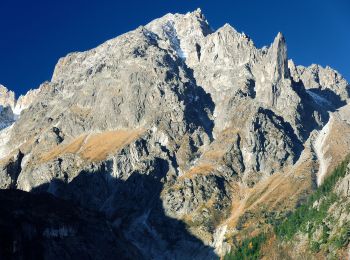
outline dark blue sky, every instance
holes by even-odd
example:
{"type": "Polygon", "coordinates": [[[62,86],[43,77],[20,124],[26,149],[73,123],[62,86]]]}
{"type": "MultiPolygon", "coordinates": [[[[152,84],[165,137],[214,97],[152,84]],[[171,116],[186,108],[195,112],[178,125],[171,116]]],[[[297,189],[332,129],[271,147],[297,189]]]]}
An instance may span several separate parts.
{"type": "Polygon", "coordinates": [[[188,12],[200,7],[203,11],[214,30],[227,22],[238,30],[243,31],[250,36],[258,47],[270,44],[278,31],[282,31],[287,40],[289,57],[293,59],[297,64],[308,65],[315,63],[323,65],[329,65],[337,70],[350,80],[349,62],[350,58],[350,0],[243,0],[239,1],[229,0],[210,0],[206,1],[190,0],[152,0],[134,1],[100,0],[96,1],[82,0],[0,0],[0,82],[18,94],[22,94],[31,88],[35,88],[42,82],[50,79],[55,65],[58,59],[70,52],[90,49],[107,40],[144,24],[169,12],[188,12]]]}

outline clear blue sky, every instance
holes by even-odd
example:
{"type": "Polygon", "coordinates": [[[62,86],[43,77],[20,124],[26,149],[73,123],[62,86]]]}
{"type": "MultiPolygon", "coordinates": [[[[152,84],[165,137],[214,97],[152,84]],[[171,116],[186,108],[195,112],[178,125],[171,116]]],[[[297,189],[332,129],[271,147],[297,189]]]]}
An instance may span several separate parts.
{"type": "Polygon", "coordinates": [[[238,1],[230,0],[209,0],[205,1],[191,0],[145,0],[141,1],[125,0],[100,0],[96,1],[82,0],[0,0],[0,82],[18,94],[24,93],[31,88],[35,88],[42,82],[51,78],[54,66],[59,58],[73,51],[82,51],[92,48],[109,39],[133,29],[169,12],[178,12],[183,13],[200,7],[203,11],[214,30],[227,22],[238,30],[243,31],[250,36],[258,47],[270,44],[278,31],[282,32],[287,40],[289,55],[297,64],[308,65],[315,63],[323,65],[329,65],[337,70],[350,80],[350,0],[242,0],[238,1]]]}

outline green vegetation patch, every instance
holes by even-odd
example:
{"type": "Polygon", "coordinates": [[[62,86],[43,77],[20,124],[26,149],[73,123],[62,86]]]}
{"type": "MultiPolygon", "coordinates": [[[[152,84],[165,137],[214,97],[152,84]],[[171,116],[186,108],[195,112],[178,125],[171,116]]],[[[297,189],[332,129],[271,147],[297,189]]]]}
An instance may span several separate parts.
{"type": "Polygon", "coordinates": [[[261,246],[266,240],[266,236],[265,234],[261,234],[255,237],[243,240],[237,248],[237,249],[227,254],[224,258],[226,260],[250,260],[259,259],[261,255],[260,251],[261,247],[261,246]]]}
{"type": "MultiPolygon", "coordinates": [[[[275,228],[276,234],[281,238],[289,240],[299,231],[301,231],[309,233],[309,236],[315,226],[322,224],[322,220],[327,216],[327,212],[330,206],[337,200],[337,196],[332,191],[334,187],[338,180],[346,175],[346,171],[349,160],[349,155],[347,158],[333,171],[331,175],[326,178],[323,183],[308,199],[306,203],[298,207],[295,212],[291,214],[288,218],[281,223],[276,223],[275,228]],[[316,201],[319,205],[314,205],[316,201]]],[[[315,244],[314,249],[318,248],[315,244]]]]}

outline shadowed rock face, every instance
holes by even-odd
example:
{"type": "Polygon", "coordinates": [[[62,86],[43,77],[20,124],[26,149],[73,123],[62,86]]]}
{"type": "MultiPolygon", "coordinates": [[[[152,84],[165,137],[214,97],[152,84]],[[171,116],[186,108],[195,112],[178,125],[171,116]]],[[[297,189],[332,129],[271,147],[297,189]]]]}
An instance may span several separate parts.
{"type": "Polygon", "coordinates": [[[102,214],[84,209],[79,207],[73,203],[56,198],[50,194],[45,193],[41,194],[33,194],[17,190],[0,190],[0,200],[1,204],[0,215],[0,255],[1,259],[104,259],[139,259],[141,256],[136,248],[129,245],[123,236],[115,232],[113,233],[110,225],[102,214]]]}
{"type": "Polygon", "coordinates": [[[15,190],[0,190],[1,209],[0,226],[0,256],[6,259],[33,259],[70,259],[74,258],[103,259],[142,259],[146,258],[159,259],[215,259],[216,256],[212,248],[203,245],[201,241],[189,234],[182,222],[165,215],[160,196],[162,188],[162,180],[166,165],[161,160],[155,162],[157,168],[152,175],[143,175],[135,172],[127,181],[111,180],[107,169],[102,167],[99,171],[83,171],[74,179],[69,184],[56,179],[51,182],[35,188],[31,193],[15,190]],[[98,185],[104,193],[91,193],[98,185]],[[53,189],[55,197],[44,191],[49,189],[52,193],[53,189]],[[69,200],[57,199],[59,197],[69,200]]]}
{"type": "MultiPolygon", "coordinates": [[[[212,259],[225,253],[234,243],[228,238],[239,233],[235,225],[240,216],[251,215],[254,200],[265,202],[269,196],[261,192],[254,196],[251,191],[282,176],[314,182],[321,179],[348,151],[349,122],[344,119],[348,112],[349,85],[336,71],[314,65],[307,68],[295,65],[288,59],[286,42],[282,34],[278,34],[271,46],[258,49],[250,38],[228,25],[213,31],[201,11],[186,14],[169,14],[85,52],[70,54],[58,61],[51,80],[18,100],[17,105],[22,111],[14,124],[0,132],[0,187],[50,193],[94,211],[102,212],[117,234],[121,234],[142,258],[212,259]],[[320,138],[321,134],[327,136],[337,136],[342,143],[341,149],[337,149],[331,138],[320,138]],[[344,135],[336,135],[340,126],[344,135]],[[319,164],[322,171],[313,169],[319,164]]],[[[312,188],[311,184],[306,188],[296,190],[291,201],[298,202],[312,188]]],[[[276,195],[272,203],[279,205],[284,201],[276,195]]],[[[291,202],[279,210],[286,212],[293,206],[291,202]]]]}

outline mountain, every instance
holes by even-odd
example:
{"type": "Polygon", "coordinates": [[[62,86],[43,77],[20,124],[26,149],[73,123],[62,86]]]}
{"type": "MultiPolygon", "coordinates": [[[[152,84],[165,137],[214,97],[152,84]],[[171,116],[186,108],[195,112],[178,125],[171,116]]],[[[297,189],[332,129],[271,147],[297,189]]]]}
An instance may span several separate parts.
{"type": "Polygon", "coordinates": [[[15,189],[31,192],[25,196],[33,200],[31,193],[50,194],[59,200],[66,200],[84,209],[102,214],[114,232],[135,251],[134,257],[168,259],[215,259],[236,248],[240,241],[271,228],[273,220],[284,219],[313,192],[346,157],[350,147],[349,84],[336,70],[315,65],[309,67],[297,66],[288,57],[285,37],[279,32],[270,46],[259,49],[247,35],[238,32],[228,24],[216,30],[212,29],[199,9],[187,14],[168,14],[134,30],[108,41],[89,51],[72,53],[58,60],[51,80],[15,102],[13,93],[2,102],[18,114],[15,123],[1,131],[0,185],[1,189],[15,189]]]}

